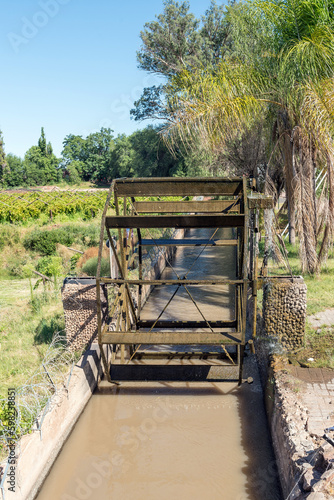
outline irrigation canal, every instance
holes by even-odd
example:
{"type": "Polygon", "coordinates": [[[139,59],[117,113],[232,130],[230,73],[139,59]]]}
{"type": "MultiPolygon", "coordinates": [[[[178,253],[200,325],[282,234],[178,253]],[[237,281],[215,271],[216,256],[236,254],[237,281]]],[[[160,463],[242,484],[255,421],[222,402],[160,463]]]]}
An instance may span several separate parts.
{"type": "MultiPolygon", "coordinates": [[[[253,376],[253,384],[243,383],[239,388],[236,382],[198,382],[192,381],[158,382],[128,381],[116,386],[103,381],[93,395],[57,459],[36,500],[154,500],[158,499],[193,500],[281,500],[281,495],[277,471],[264,409],[263,397],[254,356],[245,356],[244,377],[253,376]]],[[[209,277],[217,275],[228,278],[235,277],[235,248],[231,247],[206,248],[189,273],[209,277]]],[[[225,289],[207,288],[200,298],[198,289],[190,287],[200,307],[213,321],[219,310],[219,318],[228,320],[234,313],[231,303],[229,285],[223,285],[225,289]]],[[[196,321],[198,311],[188,310],[193,306],[180,291],[174,298],[162,319],[177,318],[185,310],[196,321]]],[[[143,309],[143,318],[158,314],[168,299],[164,298],[165,288],[156,286],[143,309]]],[[[180,247],[177,252],[173,265],[180,273],[188,270],[200,250],[193,247],[180,247]]],[[[173,364],[195,364],[206,361],[194,359],[172,360],[173,364]]],[[[208,237],[204,230],[196,230],[196,236],[208,237]]],[[[228,230],[222,228],[220,237],[229,237],[228,230]]],[[[165,268],[166,277],[170,276],[171,268],[165,268]]],[[[138,365],[143,365],[146,361],[138,360],[138,365]]]]}

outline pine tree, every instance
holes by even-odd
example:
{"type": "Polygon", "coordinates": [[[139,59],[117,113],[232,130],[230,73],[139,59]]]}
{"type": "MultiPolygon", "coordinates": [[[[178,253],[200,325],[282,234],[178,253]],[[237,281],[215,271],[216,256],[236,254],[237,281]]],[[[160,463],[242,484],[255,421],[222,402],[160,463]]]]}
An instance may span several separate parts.
{"type": "Polygon", "coordinates": [[[52,156],[53,154],[53,149],[51,143],[49,142],[46,147],[46,155],[48,156],[52,156]]]}
{"type": "Polygon", "coordinates": [[[38,146],[32,146],[26,153],[24,161],[24,165],[27,177],[26,181],[28,185],[42,185],[51,184],[57,181],[58,177],[58,173],[59,161],[53,153],[51,142],[47,143],[43,126],[41,129],[41,135],[38,141],[38,146]]]}
{"type": "Polygon", "coordinates": [[[42,127],[41,130],[41,136],[38,141],[38,147],[40,148],[41,152],[45,157],[47,153],[47,145],[45,136],[44,127],[42,127]]]}
{"type": "Polygon", "coordinates": [[[7,164],[4,148],[4,144],[2,132],[0,129],[0,183],[2,186],[6,186],[6,177],[8,177],[9,171],[8,162],[7,164]]]}

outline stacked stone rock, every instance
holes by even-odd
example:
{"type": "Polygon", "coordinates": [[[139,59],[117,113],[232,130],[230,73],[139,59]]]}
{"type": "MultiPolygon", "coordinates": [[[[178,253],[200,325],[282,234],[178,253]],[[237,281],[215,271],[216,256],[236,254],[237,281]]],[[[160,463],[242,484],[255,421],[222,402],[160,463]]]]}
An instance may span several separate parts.
{"type": "MultiPolygon", "coordinates": [[[[74,278],[72,279],[66,279],[62,288],[62,297],[65,319],[66,336],[68,345],[73,351],[80,350],[88,344],[95,340],[97,335],[97,312],[96,289],[96,279],[82,278],[78,279],[74,278]]],[[[101,296],[102,318],[106,315],[108,304],[106,287],[101,284],[101,296]]]]}
{"type": "Polygon", "coordinates": [[[306,298],[307,288],[302,277],[296,277],[292,278],[266,278],[263,290],[263,312],[264,326],[266,334],[278,338],[283,346],[288,350],[292,350],[302,346],[304,340],[306,316],[306,298]]]}

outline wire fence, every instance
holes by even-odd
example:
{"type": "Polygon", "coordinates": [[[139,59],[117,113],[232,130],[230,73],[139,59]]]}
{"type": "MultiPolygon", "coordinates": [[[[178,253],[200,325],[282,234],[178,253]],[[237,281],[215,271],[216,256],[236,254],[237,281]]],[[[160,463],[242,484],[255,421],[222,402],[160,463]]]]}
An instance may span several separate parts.
{"type": "Polygon", "coordinates": [[[33,431],[39,431],[42,439],[42,428],[45,417],[55,406],[59,404],[68,391],[68,388],[75,362],[75,354],[68,349],[64,341],[64,332],[57,332],[47,350],[40,367],[22,387],[8,390],[9,397],[0,399],[0,460],[3,464],[0,468],[0,488],[4,499],[4,485],[8,471],[11,456],[14,448],[16,457],[19,452],[18,442],[22,436],[33,431]]]}

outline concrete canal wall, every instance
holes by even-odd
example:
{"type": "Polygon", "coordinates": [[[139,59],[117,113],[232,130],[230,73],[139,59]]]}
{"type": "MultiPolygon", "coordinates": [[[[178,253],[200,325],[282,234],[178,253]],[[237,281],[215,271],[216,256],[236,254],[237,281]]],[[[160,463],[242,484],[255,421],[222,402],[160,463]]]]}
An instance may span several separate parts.
{"type": "MultiPolygon", "coordinates": [[[[5,481],[5,500],[33,500],[52,466],[63,445],[68,437],[81,413],[84,409],[102,375],[101,356],[98,344],[92,344],[74,368],[67,390],[61,390],[55,395],[56,401],[51,410],[45,417],[40,432],[36,431],[23,437],[16,448],[17,464],[15,475],[15,494],[8,490],[9,484],[5,481]]],[[[104,350],[108,357],[108,349],[104,350]]]]}

